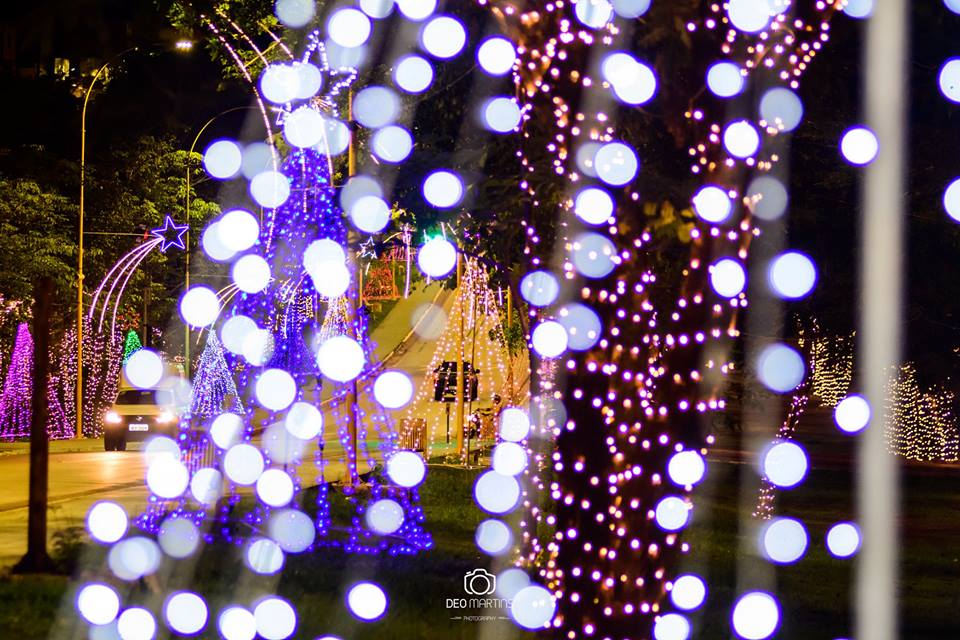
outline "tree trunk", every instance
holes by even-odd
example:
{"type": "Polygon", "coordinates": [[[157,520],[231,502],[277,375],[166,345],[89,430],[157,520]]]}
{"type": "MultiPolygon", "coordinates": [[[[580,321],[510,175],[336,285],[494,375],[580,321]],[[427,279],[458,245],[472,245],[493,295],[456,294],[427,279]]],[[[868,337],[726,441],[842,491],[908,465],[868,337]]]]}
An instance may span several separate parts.
{"type": "Polygon", "coordinates": [[[49,365],[49,338],[51,297],[53,287],[52,278],[42,277],[34,282],[33,332],[35,345],[32,375],[32,409],[30,443],[28,528],[28,547],[26,553],[14,568],[14,572],[21,573],[48,572],[55,566],[47,553],[47,517],[49,452],[47,426],[47,398],[46,387],[49,365]]]}

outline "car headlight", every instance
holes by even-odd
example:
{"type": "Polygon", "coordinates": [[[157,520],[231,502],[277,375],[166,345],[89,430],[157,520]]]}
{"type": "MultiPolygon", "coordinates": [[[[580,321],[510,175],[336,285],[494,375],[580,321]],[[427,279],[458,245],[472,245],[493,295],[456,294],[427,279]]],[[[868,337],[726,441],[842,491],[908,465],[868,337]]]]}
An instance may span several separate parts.
{"type": "Polygon", "coordinates": [[[160,424],[165,424],[169,423],[173,421],[175,417],[171,412],[167,411],[163,411],[163,412],[159,414],[156,418],[156,422],[160,424]]]}
{"type": "Polygon", "coordinates": [[[112,424],[118,424],[122,422],[121,416],[114,411],[108,411],[105,415],[105,422],[112,424]]]}

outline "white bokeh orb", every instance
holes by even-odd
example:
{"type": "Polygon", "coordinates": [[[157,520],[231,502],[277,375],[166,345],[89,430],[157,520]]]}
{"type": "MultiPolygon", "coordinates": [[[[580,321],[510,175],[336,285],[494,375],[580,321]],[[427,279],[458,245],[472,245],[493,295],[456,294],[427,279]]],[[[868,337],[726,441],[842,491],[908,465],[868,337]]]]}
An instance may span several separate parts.
{"type": "Polygon", "coordinates": [[[581,23],[588,27],[596,29],[600,28],[607,24],[613,17],[613,7],[608,0],[579,0],[575,6],[575,15],[581,23]]]}
{"type": "Polygon", "coordinates": [[[152,640],[155,636],[157,627],[155,618],[149,610],[141,607],[132,607],[124,610],[119,616],[116,623],[117,632],[122,640],[152,640]]]}
{"type": "Polygon", "coordinates": [[[743,159],[751,157],[758,151],[760,142],[760,137],[758,132],[754,125],[744,119],[730,124],[725,128],[723,135],[723,143],[726,150],[734,157],[743,159]]]}
{"type": "Polygon", "coordinates": [[[391,14],[394,6],[394,0],[359,0],[359,5],[362,11],[372,18],[379,19],[385,18],[391,14]]]}
{"type": "Polygon", "coordinates": [[[529,434],[531,426],[529,415],[522,409],[518,407],[507,407],[500,413],[500,423],[499,427],[500,437],[504,440],[512,442],[519,442],[525,439],[529,434]]]}
{"type": "Polygon", "coordinates": [[[675,453],[670,459],[668,463],[668,475],[674,483],[680,486],[685,486],[694,485],[700,482],[704,477],[706,470],[706,465],[704,459],[697,451],[691,450],[686,450],[675,453]]]}
{"type": "MultiPolygon", "coordinates": [[[[275,13],[279,21],[287,27],[295,29],[306,26],[313,19],[316,9],[316,4],[315,0],[277,0],[275,7],[275,13]]],[[[241,640],[238,638],[227,638],[227,640],[241,640]]]]}
{"type": "Polygon", "coordinates": [[[487,554],[496,556],[508,551],[512,542],[512,534],[510,528],[501,521],[494,519],[489,519],[480,523],[477,528],[475,535],[475,541],[478,547],[487,554]]]}
{"type": "Polygon", "coordinates": [[[400,126],[392,125],[379,129],[372,137],[371,144],[374,154],[383,161],[391,163],[399,163],[406,159],[413,150],[413,138],[407,130],[400,126]]]}
{"type": "Polygon", "coordinates": [[[298,509],[292,508],[284,508],[272,512],[268,525],[269,536],[278,544],[283,551],[290,553],[301,553],[309,549],[314,542],[317,531],[316,524],[308,515],[298,509]]]}
{"type": "Polygon", "coordinates": [[[745,83],[745,79],[739,66],[731,62],[724,61],[713,64],[708,70],[706,79],[708,87],[713,94],[719,97],[726,98],[735,96],[742,92],[745,83]]]}
{"type": "Polygon", "coordinates": [[[297,385],[291,374],[282,369],[273,368],[264,371],[257,377],[255,392],[258,401],[261,406],[275,412],[284,410],[292,404],[296,397],[297,391],[297,385]]]}
{"type": "Polygon", "coordinates": [[[349,215],[352,222],[359,230],[369,234],[379,233],[389,224],[391,214],[389,206],[385,200],[373,195],[366,195],[357,199],[350,208],[349,215]]]}
{"type": "Polygon", "coordinates": [[[361,11],[353,8],[341,8],[334,11],[327,20],[327,32],[331,40],[345,48],[352,48],[361,46],[369,39],[372,27],[369,17],[361,11]]]}
{"type": "Polygon", "coordinates": [[[270,266],[264,258],[256,254],[248,254],[239,258],[234,264],[231,270],[231,275],[234,282],[241,291],[252,294],[261,292],[267,287],[271,279],[270,266]]]}
{"type": "Polygon", "coordinates": [[[507,133],[515,130],[519,127],[521,119],[521,110],[515,99],[507,97],[497,97],[487,101],[482,108],[482,117],[484,125],[487,129],[499,133],[507,133]]]}
{"type": "Polygon", "coordinates": [[[293,497],[295,489],[293,481],[288,473],[282,469],[272,468],[264,471],[256,481],[256,493],[262,502],[272,507],[283,507],[290,503],[293,497]]]}
{"type": "Polygon", "coordinates": [[[767,0],[728,0],[727,7],[728,17],[733,26],[740,31],[747,33],[758,33],[766,28],[770,20],[770,6],[767,0]]]}
{"type": "Polygon", "coordinates": [[[351,282],[351,275],[347,265],[340,263],[326,263],[320,266],[308,269],[308,273],[317,292],[323,297],[329,300],[334,300],[344,295],[347,291],[351,282]]]}
{"type": "Polygon", "coordinates": [[[679,609],[684,610],[692,610],[701,606],[706,597],[706,586],[703,580],[699,576],[692,574],[686,574],[680,576],[674,580],[672,589],[670,593],[671,602],[679,609]]]}
{"type": "Polygon", "coordinates": [[[214,443],[218,447],[225,450],[229,448],[238,442],[243,434],[244,426],[242,418],[238,415],[233,413],[223,413],[216,417],[211,424],[209,432],[214,443]]]}
{"type": "Polygon", "coordinates": [[[218,239],[221,244],[235,253],[248,250],[257,243],[260,231],[258,220],[251,212],[243,209],[231,209],[224,213],[220,218],[217,224],[218,239]]]}
{"type": "Polygon", "coordinates": [[[768,388],[779,393],[785,393],[794,389],[802,382],[806,372],[803,357],[794,349],[784,344],[777,343],[766,347],[762,350],[757,361],[757,374],[761,382],[768,388]]]}
{"type": "Polygon", "coordinates": [[[859,166],[867,165],[875,159],[879,151],[879,143],[875,134],[869,129],[865,127],[855,127],[846,131],[843,135],[840,142],[840,149],[843,156],[849,163],[859,166]]]}
{"type": "Polygon", "coordinates": [[[261,206],[268,209],[274,209],[286,202],[290,195],[290,179],[282,173],[277,171],[265,171],[256,175],[250,180],[249,191],[252,198],[261,206]]]}
{"type": "Polygon", "coordinates": [[[526,450],[518,444],[509,441],[498,444],[494,447],[492,455],[491,465],[494,470],[502,475],[511,476],[516,476],[522,473],[526,468],[528,460],[526,450]]]}
{"type": "Polygon", "coordinates": [[[454,57],[462,51],[466,43],[466,31],[459,21],[449,16],[438,16],[428,21],[423,27],[420,34],[420,42],[422,47],[433,56],[442,59],[448,59],[454,57]]]}
{"type": "Polygon", "coordinates": [[[520,496],[520,485],[514,477],[503,475],[493,470],[489,470],[480,475],[474,486],[474,496],[477,503],[483,510],[493,514],[502,514],[511,511],[518,503],[520,496]]]}
{"type": "Polygon", "coordinates": [[[317,364],[322,374],[332,380],[339,382],[345,382],[358,378],[366,364],[366,357],[360,344],[354,339],[344,335],[340,335],[329,338],[322,343],[317,352],[317,364]]]}
{"type": "Polygon", "coordinates": [[[251,541],[246,548],[244,555],[244,561],[247,567],[255,573],[262,575],[273,575],[283,567],[285,560],[284,552],[277,543],[272,540],[264,538],[259,538],[251,541]]]}
{"type": "Polygon", "coordinates": [[[291,146],[299,148],[311,148],[323,142],[325,131],[325,120],[319,111],[309,106],[301,106],[290,113],[284,118],[283,129],[284,137],[291,146]]]}
{"type": "Polygon", "coordinates": [[[394,91],[382,86],[370,86],[359,91],[355,96],[353,102],[353,116],[362,125],[369,128],[379,128],[393,123],[399,115],[400,109],[400,102],[394,91]]]}
{"type": "Polygon", "coordinates": [[[868,401],[863,396],[856,394],[851,394],[842,399],[837,405],[834,411],[834,419],[837,426],[841,431],[848,433],[857,433],[863,430],[869,423],[871,416],[871,411],[868,401]]]}
{"type": "Polygon", "coordinates": [[[599,341],[602,330],[602,324],[598,315],[588,306],[578,303],[570,303],[558,309],[558,321],[564,326],[568,336],[568,348],[577,351],[584,351],[590,349],[599,341]]]}
{"type": "Polygon", "coordinates": [[[407,18],[412,21],[421,21],[433,14],[436,8],[437,0],[396,0],[396,3],[401,13],[407,18]]]}
{"type": "Polygon", "coordinates": [[[133,386],[140,389],[151,389],[156,387],[162,379],[164,371],[163,361],[159,354],[148,348],[142,348],[130,355],[123,367],[124,375],[129,383],[133,386]]]}
{"type": "Polygon", "coordinates": [[[146,575],[152,574],[159,568],[163,555],[158,545],[152,540],[142,536],[135,536],[123,539],[111,547],[107,557],[107,563],[112,572],[121,580],[130,581],[137,580],[146,575]]]}
{"type": "Polygon", "coordinates": [[[296,612],[292,605],[284,599],[277,596],[269,596],[260,600],[253,609],[256,632],[265,640],[284,640],[290,637],[295,633],[297,626],[297,617],[296,612]]]}
{"type": "Polygon", "coordinates": [[[796,299],[804,297],[813,290],[817,277],[816,267],[810,258],[799,252],[792,251],[784,253],[776,257],[770,265],[768,272],[768,280],[773,290],[779,297],[787,299],[796,299]]]}
{"type": "Polygon", "coordinates": [[[177,592],[166,600],[163,611],[168,627],[179,634],[188,635],[196,634],[204,628],[207,622],[208,612],[206,604],[200,596],[191,592],[177,592]]]}
{"type": "Polygon", "coordinates": [[[577,216],[586,223],[596,225],[606,223],[613,215],[615,205],[612,197],[603,189],[595,187],[587,187],[578,192],[574,200],[574,211],[577,216]]]}
{"type": "Polygon", "coordinates": [[[388,458],[386,464],[386,472],[391,481],[399,486],[410,488],[417,486],[424,480],[426,473],[426,465],[420,455],[411,451],[398,451],[388,458]]]}
{"type": "Polygon", "coordinates": [[[847,0],[846,5],[842,8],[843,12],[851,17],[859,19],[867,18],[872,14],[875,2],[875,0],[847,0]]]}
{"type": "Polygon", "coordinates": [[[217,623],[218,629],[224,640],[254,640],[256,634],[255,619],[252,613],[248,610],[239,606],[229,606],[220,613],[217,623]]]}
{"type": "Polygon", "coordinates": [[[264,459],[259,449],[255,446],[243,443],[234,445],[228,449],[223,459],[223,466],[226,476],[234,483],[241,486],[249,486],[254,484],[260,476],[264,468],[264,459]]]}
{"type": "Polygon", "coordinates": [[[242,353],[242,348],[243,342],[249,334],[257,329],[257,325],[252,319],[247,316],[241,315],[230,316],[222,325],[219,332],[222,345],[230,352],[238,355],[242,353]]]}
{"type": "Polygon", "coordinates": [[[676,496],[666,496],[657,503],[654,512],[656,522],[658,526],[666,531],[676,531],[685,527],[689,521],[690,515],[690,505],[681,498],[676,496]]]}
{"type": "Polygon", "coordinates": [[[779,564],[787,564],[796,562],[805,554],[808,544],[808,536],[806,530],[800,521],[792,518],[774,518],[766,523],[760,530],[760,549],[765,558],[772,562],[779,564]]]}
{"type": "Polygon", "coordinates": [[[729,218],[733,209],[733,203],[725,190],[715,185],[707,185],[700,189],[693,197],[692,201],[695,213],[702,219],[708,222],[717,223],[723,222],[729,218]]]}
{"type": "Polygon", "coordinates": [[[396,501],[389,499],[379,499],[372,503],[367,509],[364,514],[365,523],[372,530],[382,535],[388,535],[394,533],[400,529],[404,521],[404,512],[402,506],[396,501]]]}
{"type": "Polygon", "coordinates": [[[942,94],[949,100],[953,102],[960,102],[960,58],[951,58],[944,63],[940,70],[938,77],[939,87],[942,94]]]}
{"type": "Polygon", "coordinates": [[[77,594],[76,605],[81,616],[89,623],[95,625],[106,625],[113,621],[119,613],[120,601],[117,592],[110,586],[99,583],[90,583],[81,588],[77,594]]]}
{"type": "Polygon", "coordinates": [[[690,636],[691,626],[687,618],[682,615],[675,613],[668,613],[658,617],[655,622],[653,631],[655,640],[687,640],[690,636]]]}
{"type": "Polygon", "coordinates": [[[414,387],[411,378],[400,370],[390,370],[379,374],[374,383],[374,397],[381,406],[388,409],[398,409],[408,404],[413,397],[414,387]]]}
{"type": "Polygon", "coordinates": [[[950,218],[957,222],[960,222],[960,179],[954,179],[948,186],[943,195],[943,205],[950,218]]]}
{"type": "Polygon", "coordinates": [[[710,278],[711,286],[718,295],[727,298],[733,298],[743,292],[746,286],[746,272],[740,261],[730,258],[722,258],[710,266],[710,278]]]}
{"type": "Polygon", "coordinates": [[[804,111],[802,101],[796,93],[789,89],[781,87],[777,87],[766,91],[760,100],[760,116],[768,125],[787,132],[793,131],[800,124],[804,111]]]}
{"type": "Polygon", "coordinates": [[[260,87],[262,96],[270,102],[277,104],[286,104],[297,98],[299,90],[299,75],[292,64],[271,63],[265,68],[260,78],[260,87]]]}
{"type": "Polygon", "coordinates": [[[190,491],[193,498],[200,504],[209,505],[215,504],[222,495],[223,475],[216,469],[207,467],[196,470],[190,481],[190,491]]]}
{"type": "Polygon", "coordinates": [[[630,54],[622,52],[614,52],[606,56],[601,65],[601,72],[604,78],[612,87],[616,96],[626,104],[635,105],[645,104],[655,95],[657,87],[657,80],[654,71],[647,65],[639,61],[630,54]]]}
{"type": "Polygon", "coordinates": [[[218,221],[209,223],[202,233],[200,242],[205,254],[212,260],[216,262],[224,262],[232,258],[236,252],[222,243],[221,236],[221,229],[218,221]]]}
{"type": "Polygon", "coordinates": [[[460,177],[455,172],[444,170],[438,170],[429,174],[423,182],[422,189],[425,199],[432,205],[438,208],[451,208],[460,203],[464,194],[464,186],[460,177]]]}
{"type": "Polygon", "coordinates": [[[385,613],[387,606],[386,593],[377,585],[370,582],[360,582],[351,587],[347,595],[347,605],[352,614],[361,620],[370,621],[378,619],[385,613]]]}
{"type": "Polygon", "coordinates": [[[826,543],[828,551],[837,558],[847,558],[856,554],[860,547],[861,543],[861,536],[859,528],[854,524],[850,522],[842,522],[832,526],[828,531],[826,538],[826,543]]]}
{"type": "Polygon", "coordinates": [[[305,402],[296,402],[290,408],[284,420],[284,427],[292,435],[303,440],[310,440],[316,437],[323,431],[323,414],[312,404],[305,402]]]}
{"type": "Polygon", "coordinates": [[[156,496],[162,499],[174,499],[182,495],[189,485],[189,473],[186,467],[179,461],[168,456],[162,456],[154,459],[148,466],[146,476],[146,482],[151,492],[156,496]]]}
{"type": "Polygon", "coordinates": [[[532,584],[521,589],[516,593],[510,603],[510,615],[517,624],[523,628],[532,630],[541,629],[548,625],[556,613],[556,601],[552,594],[542,586],[532,584]]]}
{"type": "Polygon", "coordinates": [[[417,264],[421,271],[428,276],[435,279],[443,278],[450,274],[456,266],[457,258],[457,249],[452,243],[442,237],[435,237],[428,241],[419,248],[417,255],[417,264]]]}
{"type": "Polygon", "coordinates": [[[652,0],[610,0],[614,10],[619,15],[625,18],[636,18],[641,16],[647,12],[651,6],[652,0]]]}
{"type": "Polygon", "coordinates": [[[394,68],[393,77],[395,84],[408,93],[417,94],[426,90],[433,81],[434,71],[429,61],[421,56],[409,55],[400,59],[394,68]]]}
{"type": "Polygon", "coordinates": [[[161,525],[157,535],[157,541],[160,547],[168,556],[179,559],[185,558],[193,554],[200,545],[200,532],[197,526],[187,518],[181,518],[167,517],[161,525]]]}
{"type": "Polygon", "coordinates": [[[206,327],[215,321],[220,311],[220,301],[215,291],[205,286],[193,286],[181,297],[179,306],[181,316],[186,323],[193,327],[206,327]]]}
{"type": "Polygon", "coordinates": [[[747,197],[751,199],[753,212],[756,217],[765,220],[774,220],[780,218],[786,210],[789,198],[787,191],[782,182],[773,176],[762,176],[753,180],[748,186],[747,197]]]}
{"type": "Polygon", "coordinates": [[[528,273],[522,278],[519,289],[524,300],[534,307],[545,307],[556,301],[560,291],[560,283],[554,275],[546,271],[539,270],[528,273]]]}
{"type": "Polygon", "coordinates": [[[606,183],[615,186],[624,186],[635,178],[639,167],[639,161],[636,154],[632,148],[626,144],[619,142],[610,142],[603,145],[598,149],[594,158],[594,166],[599,178],[606,183]]]}
{"type": "Polygon", "coordinates": [[[240,172],[242,160],[242,151],[239,145],[231,140],[218,140],[209,145],[204,153],[203,160],[204,168],[211,177],[218,179],[231,179],[240,172]]]}
{"type": "Polygon", "coordinates": [[[561,355],[568,348],[568,335],[566,329],[558,321],[548,320],[542,322],[535,327],[531,336],[531,342],[535,351],[543,358],[555,358],[561,355]]]}
{"type": "Polygon", "coordinates": [[[120,540],[126,533],[128,526],[128,517],[124,508],[114,501],[100,501],[91,506],[86,515],[86,527],[92,538],[100,542],[110,544],[120,540]]]}
{"type": "Polygon", "coordinates": [[[513,67],[516,61],[516,49],[513,43],[504,37],[494,36],[484,40],[477,49],[477,60],[482,69],[490,75],[499,76],[507,74],[513,67]]]}
{"type": "Polygon", "coordinates": [[[808,462],[806,454],[800,446],[790,441],[781,441],[768,448],[762,459],[762,471],[764,475],[770,482],[778,487],[785,489],[794,487],[803,481],[808,469],[808,462]]]}
{"type": "Polygon", "coordinates": [[[774,597],[764,592],[755,591],[745,594],[736,602],[732,615],[732,626],[739,637],[745,640],[764,640],[773,635],[779,625],[780,616],[778,603],[774,597]]]}

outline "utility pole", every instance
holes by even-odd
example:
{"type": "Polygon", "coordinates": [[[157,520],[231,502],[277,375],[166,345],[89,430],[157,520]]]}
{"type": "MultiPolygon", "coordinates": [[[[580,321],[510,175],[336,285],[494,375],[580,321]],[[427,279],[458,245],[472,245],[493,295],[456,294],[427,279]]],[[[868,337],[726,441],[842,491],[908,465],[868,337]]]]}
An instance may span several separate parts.
{"type": "Polygon", "coordinates": [[[507,352],[507,397],[505,400],[505,404],[509,405],[513,403],[514,388],[514,382],[513,359],[508,332],[512,330],[512,288],[508,281],[507,291],[506,329],[504,333],[504,341],[507,352]]]}
{"type": "MultiPolygon", "coordinates": [[[[350,384],[350,389],[346,397],[345,408],[348,418],[348,436],[350,449],[347,458],[349,464],[352,459],[353,467],[348,469],[351,485],[356,486],[359,482],[358,439],[359,408],[358,403],[358,381],[356,377],[350,384]]],[[[358,283],[355,289],[355,300],[348,300],[347,309],[352,311],[351,315],[355,329],[355,337],[359,343],[361,339],[359,329],[362,294],[360,284],[360,266],[355,249],[359,244],[358,234],[353,230],[349,230],[347,236],[347,252],[348,260],[352,260],[358,283]]],[[[353,99],[353,92],[351,89],[348,93],[348,121],[351,126],[350,140],[348,147],[348,180],[355,174],[356,166],[354,139],[352,103],[353,99]]]]}

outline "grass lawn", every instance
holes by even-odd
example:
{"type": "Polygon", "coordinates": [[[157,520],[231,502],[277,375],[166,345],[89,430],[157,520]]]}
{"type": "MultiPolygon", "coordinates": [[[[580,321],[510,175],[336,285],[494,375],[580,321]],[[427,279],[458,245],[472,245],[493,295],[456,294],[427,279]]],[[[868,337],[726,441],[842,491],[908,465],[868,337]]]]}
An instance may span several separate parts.
{"type": "MultiPolygon", "coordinates": [[[[194,565],[183,561],[163,576],[168,588],[193,588],[205,594],[213,612],[232,602],[248,605],[258,595],[275,590],[296,604],[302,622],[297,637],[310,639],[329,634],[353,640],[506,638],[525,637],[504,621],[483,623],[460,621],[445,605],[446,598],[463,598],[462,577],[466,571],[490,565],[473,544],[474,529],[483,516],[472,503],[471,490],[476,471],[433,465],[420,497],[436,547],[422,555],[378,558],[344,554],[335,550],[324,550],[311,555],[290,556],[279,579],[256,577],[242,567],[236,547],[209,545],[194,565]],[[373,579],[384,587],[390,600],[387,621],[360,625],[343,608],[346,586],[363,579],[373,579]]],[[[778,497],[777,513],[801,518],[810,533],[810,549],[798,564],[774,569],[784,622],[776,638],[850,638],[852,560],[834,560],[825,550],[823,539],[830,524],[852,518],[851,477],[844,471],[814,470],[801,486],[778,497]]],[[[957,472],[945,471],[936,475],[912,472],[903,479],[905,537],[902,548],[902,638],[916,639],[956,637],[960,624],[955,617],[960,605],[960,538],[956,537],[960,499],[955,492],[957,472]]],[[[695,519],[686,537],[693,547],[683,568],[706,576],[710,590],[706,606],[692,616],[696,639],[730,638],[729,613],[738,580],[739,517],[737,475],[744,467],[719,463],[710,467],[709,482],[696,494],[695,519]]],[[[52,631],[62,638],[65,622],[55,622],[63,597],[73,592],[65,576],[21,577],[1,576],[0,587],[0,638],[43,639],[52,631]]],[[[85,544],[82,566],[93,568],[103,562],[103,550],[85,544]]],[[[159,606],[159,596],[150,596],[146,584],[137,599],[159,606]]],[[[770,567],[764,560],[751,560],[739,565],[748,569],[770,567]]]]}

